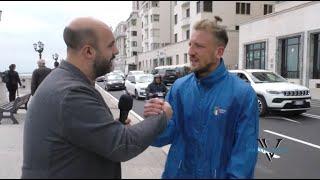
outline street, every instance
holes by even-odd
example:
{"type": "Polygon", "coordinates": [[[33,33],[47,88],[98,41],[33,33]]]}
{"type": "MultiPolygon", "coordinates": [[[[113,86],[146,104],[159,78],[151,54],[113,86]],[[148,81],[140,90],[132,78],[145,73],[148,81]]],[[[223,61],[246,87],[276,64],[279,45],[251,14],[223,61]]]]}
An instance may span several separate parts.
{"type": "MultiPolygon", "coordinates": [[[[262,150],[259,154],[255,172],[255,178],[320,178],[320,173],[318,168],[320,164],[320,141],[319,137],[320,121],[320,100],[312,100],[311,105],[312,109],[301,115],[293,117],[273,114],[260,118],[260,122],[259,139],[265,139],[269,149],[271,148],[275,148],[277,144],[277,139],[283,139],[279,144],[278,148],[270,162],[262,150]]],[[[145,100],[135,100],[134,98],[133,110],[142,117],[145,100]]],[[[125,91],[109,91],[117,100],[125,91]]]]}

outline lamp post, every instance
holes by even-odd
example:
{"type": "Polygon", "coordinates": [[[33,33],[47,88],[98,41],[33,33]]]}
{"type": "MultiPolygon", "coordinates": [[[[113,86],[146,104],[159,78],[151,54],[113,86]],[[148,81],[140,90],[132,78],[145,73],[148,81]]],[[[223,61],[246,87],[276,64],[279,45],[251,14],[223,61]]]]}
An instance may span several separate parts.
{"type": "Polygon", "coordinates": [[[0,12],[0,20],[1,22],[2,11],[1,9],[0,12]]]}
{"type": "Polygon", "coordinates": [[[39,58],[40,60],[42,56],[41,52],[42,53],[44,49],[44,44],[40,41],[37,42],[39,43],[35,43],[33,44],[35,51],[39,53],[39,58]]]}
{"type": "Polygon", "coordinates": [[[52,54],[52,58],[57,62],[57,61],[59,57],[60,56],[56,53],[54,54],[52,54]]]}

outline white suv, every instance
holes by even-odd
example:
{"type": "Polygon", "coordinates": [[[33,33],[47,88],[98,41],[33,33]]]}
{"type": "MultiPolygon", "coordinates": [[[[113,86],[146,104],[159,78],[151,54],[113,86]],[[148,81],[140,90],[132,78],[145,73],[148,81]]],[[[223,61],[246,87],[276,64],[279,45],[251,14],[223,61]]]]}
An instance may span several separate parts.
{"type": "Polygon", "coordinates": [[[290,111],[290,114],[300,114],[305,112],[310,109],[310,104],[311,98],[310,91],[307,87],[295,84],[290,83],[285,79],[279,75],[274,73],[270,71],[257,69],[248,69],[244,70],[230,70],[229,72],[234,73],[239,77],[245,81],[251,84],[251,85],[257,94],[258,98],[259,111],[261,116],[265,115],[269,111],[290,111]]]}

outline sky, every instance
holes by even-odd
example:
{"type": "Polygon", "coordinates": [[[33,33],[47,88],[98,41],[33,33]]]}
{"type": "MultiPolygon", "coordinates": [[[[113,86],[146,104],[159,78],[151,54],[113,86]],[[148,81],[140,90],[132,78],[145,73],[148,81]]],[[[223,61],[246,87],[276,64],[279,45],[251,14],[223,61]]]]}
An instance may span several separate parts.
{"type": "Polygon", "coordinates": [[[0,72],[7,70],[10,64],[16,64],[17,68],[15,69],[20,73],[32,73],[33,70],[37,68],[37,61],[39,58],[39,54],[33,49],[33,44],[39,41],[44,42],[44,51],[42,52],[42,56],[46,61],[47,67],[52,68],[54,61],[51,54],[58,53],[59,55],[59,60],[66,57],[66,46],[63,40],[63,33],[64,27],[68,25],[75,17],[92,17],[101,20],[114,29],[119,22],[127,20],[132,10],[132,1],[61,1],[36,1],[0,1],[0,9],[2,12],[0,23],[0,72]]]}

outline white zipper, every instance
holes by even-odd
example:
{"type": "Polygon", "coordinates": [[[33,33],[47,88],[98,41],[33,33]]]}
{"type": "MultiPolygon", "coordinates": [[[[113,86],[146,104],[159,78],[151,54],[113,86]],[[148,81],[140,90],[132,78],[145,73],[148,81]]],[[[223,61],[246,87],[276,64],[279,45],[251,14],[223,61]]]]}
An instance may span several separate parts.
{"type": "Polygon", "coordinates": [[[180,160],[178,168],[180,169],[182,162],[182,160],[180,160]]]}
{"type": "Polygon", "coordinates": [[[216,180],[216,170],[215,168],[215,173],[214,177],[216,180]]]}

